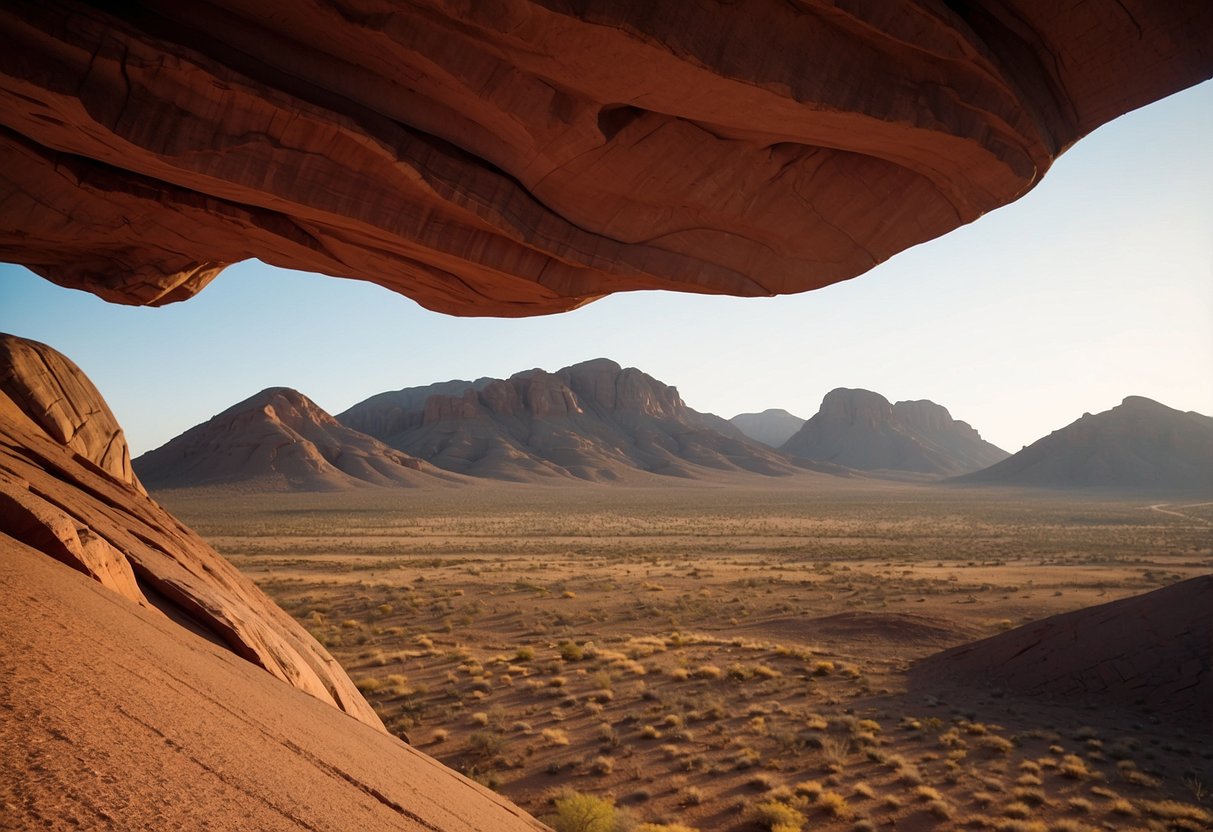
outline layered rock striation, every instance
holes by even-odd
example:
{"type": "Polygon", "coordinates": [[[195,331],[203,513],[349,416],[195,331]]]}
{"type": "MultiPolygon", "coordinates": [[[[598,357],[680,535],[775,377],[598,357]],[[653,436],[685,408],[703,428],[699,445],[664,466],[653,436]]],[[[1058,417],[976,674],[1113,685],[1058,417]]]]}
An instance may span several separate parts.
{"type": "Polygon", "coordinates": [[[695,478],[719,472],[749,472],[773,476],[791,473],[794,469],[781,455],[747,439],[721,418],[695,411],[684,403],[677,391],[635,368],[623,368],[608,359],[595,359],[556,371],[530,370],[505,379],[469,384],[459,393],[419,395],[415,389],[381,394],[337,416],[345,425],[368,432],[389,445],[451,471],[488,478],[521,481],[560,477],[599,481],[618,480],[636,472],[695,478]]]}
{"type": "Polygon", "coordinates": [[[265,389],[134,460],[134,467],[151,489],[233,484],[263,490],[320,491],[346,490],[366,486],[417,487],[458,483],[460,479],[344,425],[298,391],[282,387],[265,389]]]}
{"type": "Polygon", "coordinates": [[[451,314],[518,316],[562,311],[618,290],[661,289],[754,296],[806,291],[860,274],[908,247],[947,232],[1025,194],[1070,144],[1116,116],[1213,76],[1213,6],[1203,0],[980,0],[971,3],[748,0],[741,3],[531,0],[476,3],[303,0],[274,7],[224,2],[92,4],[73,0],[13,0],[0,9],[0,255],[55,281],[121,303],[157,305],[194,296],[227,265],[253,256],[276,266],[373,281],[451,314]]]}
{"type": "Polygon", "coordinates": [[[1061,487],[1116,487],[1213,493],[1213,418],[1194,412],[1181,412],[1144,397],[1129,396],[1117,407],[1097,414],[1086,414],[1071,424],[1044,437],[998,464],[959,479],[964,482],[1061,487]]]}
{"type": "Polygon", "coordinates": [[[71,361],[45,345],[0,334],[0,546],[30,548],[73,569],[169,623],[211,641],[292,686],[382,731],[380,720],[337,663],[318,642],[198,536],[150,499],[133,473],[125,440],[111,411],[91,383],[71,361]]]}
{"type": "Polygon", "coordinates": [[[885,471],[932,475],[953,475],[978,470],[1006,458],[1006,452],[981,439],[980,434],[965,422],[953,419],[946,408],[926,400],[891,403],[881,394],[862,389],[837,388],[826,395],[819,410],[780,448],[785,454],[806,459],[837,464],[864,471],[885,471]]]}

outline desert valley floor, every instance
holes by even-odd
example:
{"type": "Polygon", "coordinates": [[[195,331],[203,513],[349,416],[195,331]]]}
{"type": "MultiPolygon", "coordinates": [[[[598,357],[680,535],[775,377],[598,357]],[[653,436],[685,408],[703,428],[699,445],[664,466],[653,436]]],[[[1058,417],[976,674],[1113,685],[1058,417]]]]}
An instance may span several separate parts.
{"type": "Polygon", "coordinates": [[[1144,700],[1110,708],[1061,691],[1030,696],[953,675],[946,665],[918,660],[1038,620],[1171,585],[1213,570],[1213,501],[1189,496],[1158,497],[849,481],[807,474],[766,483],[754,478],[646,487],[494,485],[426,490],[367,489],[333,494],[261,494],[199,489],[154,495],[293,614],[340,660],[393,732],[542,817],[563,788],[610,797],[637,822],[677,823],[699,830],[817,829],[989,828],[1002,830],[1203,829],[1210,823],[1213,753],[1207,707],[1176,716],[1144,700]]]}

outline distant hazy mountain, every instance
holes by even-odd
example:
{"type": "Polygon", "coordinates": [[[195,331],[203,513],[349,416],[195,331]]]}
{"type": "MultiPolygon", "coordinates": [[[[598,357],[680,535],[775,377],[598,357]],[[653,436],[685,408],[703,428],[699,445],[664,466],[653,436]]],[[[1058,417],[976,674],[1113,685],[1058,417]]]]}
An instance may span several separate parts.
{"type": "Polygon", "coordinates": [[[415,389],[375,396],[339,415],[339,420],[375,436],[391,446],[455,472],[498,479],[524,481],[553,477],[572,477],[589,480],[616,480],[635,470],[682,477],[703,477],[711,471],[748,471],[768,475],[788,474],[794,468],[776,452],[746,439],[724,419],[688,408],[675,390],[635,368],[624,369],[612,361],[598,358],[551,373],[536,369],[522,372],[504,380],[481,380],[458,391],[423,395],[415,389]]]}
{"type": "Polygon", "coordinates": [[[892,471],[934,475],[954,475],[981,469],[1008,457],[1006,452],[981,439],[980,434],[965,422],[954,420],[946,408],[929,401],[903,401],[894,405],[878,393],[860,389],[837,388],[826,395],[818,413],[808,420],[780,449],[793,456],[845,466],[864,471],[892,471]]]}
{"type": "Polygon", "coordinates": [[[149,488],[236,484],[271,490],[340,490],[368,485],[415,486],[452,483],[459,479],[340,423],[305,396],[291,388],[267,388],[133,461],[134,469],[149,488]]]}
{"type": "Polygon", "coordinates": [[[1178,411],[1145,397],[1129,396],[1119,406],[1095,415],[1087,414],[1071,424],[1048,435],[1000,463],[959,479],[963,481],[1051,486],[1106,486],[1169,489],[1213,489],[1213,418],[1198,413],[1178,411]]]}
{"type": "Polygon", "coordinates": [[[781,409],[774,408],[765,410],[760,413],[745,413],[736,415],[729,421],[749,438],[774,448],[779,448],[801,428],[806,420],[781,409]]]}

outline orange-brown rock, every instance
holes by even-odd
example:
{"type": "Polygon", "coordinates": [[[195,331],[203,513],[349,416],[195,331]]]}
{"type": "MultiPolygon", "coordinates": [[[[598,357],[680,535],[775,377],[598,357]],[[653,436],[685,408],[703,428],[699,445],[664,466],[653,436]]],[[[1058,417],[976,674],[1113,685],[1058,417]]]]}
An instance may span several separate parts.
{"type": "Polygon", "coordinates": [[[128,449],[111,411],[89,381],[73,363],[47,346],[6,335],[0,337],[0,543],[28,546],[92,578],[114,592],[219,645],[295,687],[382,731],[382,723],[335,660],[301,627],[197,535],[150,499],[131,473],[128,449]]]}
{"type": "Polygon", "coordinates": [[[1148,593],[1055,616],[930,657],[915,668],[915,677],[933,682],[960,682],[1004,689],[1066,703],[1134,708],[1190,722],[1204,734],[1213,734],[1213,576],[1206,575],[1183,581],[1148,593]]]}
{"type": "Polygon", "coordinates": [[[88,4],[71,0],[13,0],[0,10],[0,258],[25,264],[50,279],[121,303],[162,304],[195,295],[226,265],[253,256],[278,266],[371,280],[451,314],[527,315],[561,311],[617,290],[665,289],[753,296],[803,291],[855,276],[916,243],[939,236],[1023,195],[1071,143],[1115,116],[1213,76],[1213,5],[1203,0],[980,0],[974,2],[773,0],[679,2],[527,0],[461,4],[444,0],[303,0],[272,5],[228,2],[88,4]]]}
{"type": "Polygon", "coordinates": [[[452,771],[391,735],[361,723],[277,680],[153,611],[136,605],[0,532],[0,726],[0,828],[7,830],[189,830],[281,832],[354,830],[369,832],[541,832],[546,829],[504,798],[452,771]]]}

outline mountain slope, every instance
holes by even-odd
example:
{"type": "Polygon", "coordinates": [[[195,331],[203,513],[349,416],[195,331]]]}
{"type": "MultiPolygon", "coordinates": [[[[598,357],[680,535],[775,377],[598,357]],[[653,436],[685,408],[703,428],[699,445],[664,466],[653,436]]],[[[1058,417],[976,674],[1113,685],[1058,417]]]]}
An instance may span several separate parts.
{"type": "Polygon", "coordinates": [[[640,472],[695,478],[709,475],[713,471],[745,471],[767,475],[783,475],[795,470],[779,454],[748,440],[721,418],[687,408],[675,389],[634,368],[625,369],[607,359],[594,359],[550,373],[538,369],[522,372],[507,379],[467,385],[461,393],[420,395],[416,388],[374,397],[339,415],[341,422],[367,430],[389,445],[448,470],[470,475],[516,481],[569,477],[594,481],[612,481],[640,472]]]}
{"type": "Polygon", "coordinates": [[[947,650],[921,662],[913,672],[921,678],[972,683],[1007,688],[1020,693],[1064,701],[1145,708],[1154,713],[1191,718],[1206,734],[1213,726],[1213,666],[1210,659],[1213,634],[1213,576],[1204,575],[1140,595],[1043,619],[980,641],[947,650]]]}
{"type": "Polygon", "coordinates": [[[867,471],[893,471],[932,475],[953,475],[981,469],[1007,457],[1006,452],[981,439],[980,434],[965,422],[953,419],[947,409],[929,401],[906,401],[893,404],[880,394],[860,389],[837,388],[826,395],[818,412],[781,446],[782,451],[790,455],[867,471]]]}
{"type": "Polygon", "coordinates": [[[998,464],[964,477],[960,481],[1049,486],[1102,486],[1213,490],[1213,418],[1198,413],[1179,411],[1143,397],[1129,396],[1119,406],[1095,415],[1088,414],[1043,438],[998,464]]]}
{"type": "Polygon", "coordinates": [[[340,423],[305,396],[292,389],[278,387],[262,391],[189,430],[159,448],[138,457],[133,464],[140,477],[152,488],[186,487],[237,483],[262,489],[311,491],[342,490],[370,485],[414,487],[450,483],[457,479],[340,423]]]}
{"type": "Polygon", "coordinates": [[[729,421],[749,438],[774,448],[779,448],[801,428],[806,420],[796,416],[783,409],[774,408],[765,410],[760,413],[745,413],[736,415],[729,421]]]}

